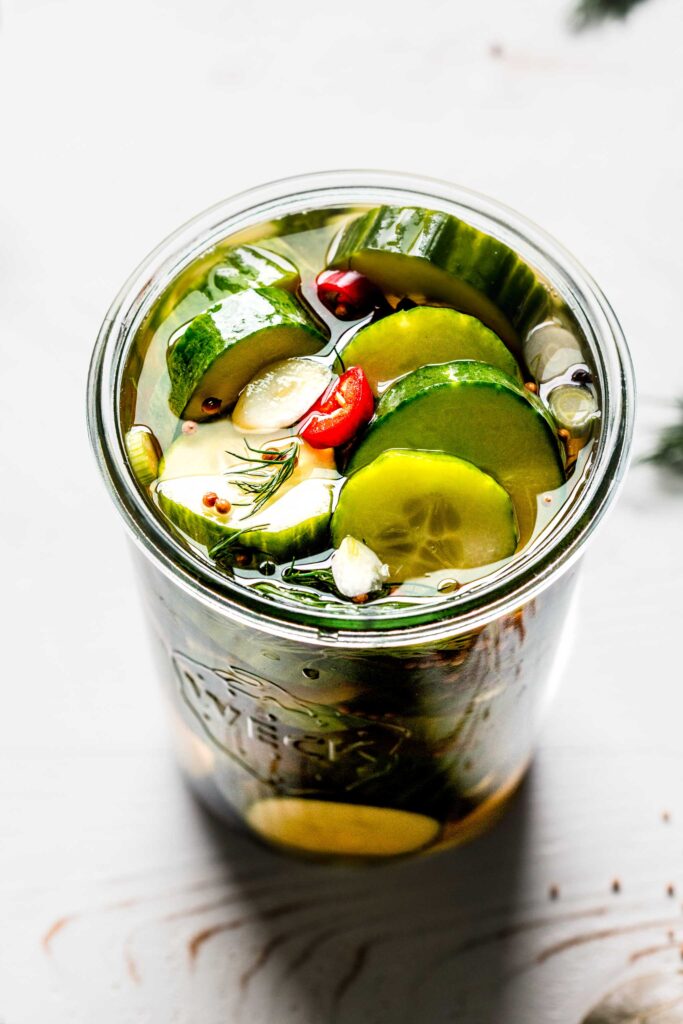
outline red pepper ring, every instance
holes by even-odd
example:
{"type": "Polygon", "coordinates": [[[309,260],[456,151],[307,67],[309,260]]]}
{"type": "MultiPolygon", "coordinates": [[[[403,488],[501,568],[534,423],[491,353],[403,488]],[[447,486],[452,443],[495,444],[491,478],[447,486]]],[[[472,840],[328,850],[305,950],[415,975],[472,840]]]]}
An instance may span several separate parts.
{"type": "Polygon", "coordinates": [[[387,307],[387,303],[381,290],[375,284],[362,274],[353,270],[325,270],[318,274],[316,281],[317,292],[320,302],[339,320],[354,320],[362,318],[378,308],[387,307]]]}
{"type": "Polygon", "coordinates": [[[343,373],[330,390],[321,396],[304,417],[299,435],[314,448],[338,447],[351,440],[364,424],[370,420],[374,412],[374,398],[365,374],[360,366],[355,366],[343,373]]]}

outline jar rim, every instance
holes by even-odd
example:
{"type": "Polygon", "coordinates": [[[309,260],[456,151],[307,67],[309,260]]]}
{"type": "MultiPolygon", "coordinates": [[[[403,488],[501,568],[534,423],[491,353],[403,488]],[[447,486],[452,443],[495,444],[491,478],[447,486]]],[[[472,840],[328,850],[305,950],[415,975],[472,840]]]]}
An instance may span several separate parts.
{"type": "Polygon", "coordinates": [[[161,571],[205,604],[246,625],[302,642],[333,644],[343,647],[398,647],[436,641],[479,628],[533,599],[574,563],[617,494],[627,468],[634,420],[635,395],[632,363],[621,328],[605,296],[581,265],[552,237],[512,209],[472,190],[434,179],[395,172],[364,170],[340,170],[293,176],[243,191],[197,215],[169,236],[142,261],[123,286],[106,315],[96,341],[88,381],[88,425],[91,442],[108,489],[134,541],[161,571]],[[231,581],[168,532],[137,485],[126,458],[119,413],[121,375],[138,326],[165,287],[200,254],[242,228],[289,213],[327,206],[378,205],[384,203],[427,206],[452,213],[505,242],[538,269],[578,315],[595,363],[602,398],[600,431],[585,480],[527,551],[523,550],[504,567],[462,594],[429,604],[372,615],[372,605],[339,610],[277,601],[231,581]]]}

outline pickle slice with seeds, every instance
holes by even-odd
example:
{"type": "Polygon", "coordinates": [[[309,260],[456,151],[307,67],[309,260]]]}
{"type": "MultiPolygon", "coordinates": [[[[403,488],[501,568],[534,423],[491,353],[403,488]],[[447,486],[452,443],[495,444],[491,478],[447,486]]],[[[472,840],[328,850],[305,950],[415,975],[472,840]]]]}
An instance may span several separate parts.
{"type": "Polygon", "coordinates": [[[411,852],[427,846],[437,838],[441,826],[436,820],[423,814],[391,808],[289,797],[258,800],[247,812],[246,819],[249,826],[263,838],[272,843],[310,853],[344,856],[394,856],[411,852]]]}
{"type": "Polygon", "coordinates": [[[332,537],[336,547],[347,534],[360,539],[389,567],[390,579],[396,583],[442,569],[469,568],[493,563],[513,555],[519,538],[514,509],[509,495],[493,478],[465,460],[442,452],[390,449],[353,475],[343,486],[332,522],[332,537]]]}
{"type": "Polygon", "coordinates": [[[539,496],[564,484],[563,456],[551,417],[536,396],[531,394],[517,381],[497,368],[477,361],[462,360],[435,365],[425,365],[397,381],[381,398],[374,417],[349,460],[348,472],[353,474],[388,449],[421,449],[446,452],[471,462],[497,480],[511,496],[518,519],[522,542],[529,540],[536,520],[539,496]]]}

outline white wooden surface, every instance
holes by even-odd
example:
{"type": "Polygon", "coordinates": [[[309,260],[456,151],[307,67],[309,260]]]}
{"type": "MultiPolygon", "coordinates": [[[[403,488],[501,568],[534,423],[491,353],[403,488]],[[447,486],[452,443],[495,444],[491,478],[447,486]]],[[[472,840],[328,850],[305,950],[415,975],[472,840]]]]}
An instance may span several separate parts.
{"type": "Polygon", "coordinates": [[[586,558],[578,640],[528,783],[502,825],[476,845],[429,860],[368,871],[333,870],[290,862],[216,829],[195,806],[175,775],[123,538],[87,448],[82,408],[86,365],[101,315],[132,264],[179,222],[224,195],[275,176],[338,165],[388,166],[457,180],[515,205],[561,238],[597,276],[623,320],[636,360],[642,398],[637,447],[644,451],[683,385],[680,235],[682,210],[683,8],[679,0],[648,0],[628,22],[574,37],[561,0],[377,2],[257,4],[174,0],[5,0],[0,25],[0,338],[3,380],[1,533],[3,663],[0,714],[0,1021],[4,1024],[271,1024],[446,1024],[576,1024],[607,990],[635,975],[664,971],[679,985],[683,936],[683,758],[681,644],[683,490],[645,465],[633,468],[620,503],[586,558]]]}

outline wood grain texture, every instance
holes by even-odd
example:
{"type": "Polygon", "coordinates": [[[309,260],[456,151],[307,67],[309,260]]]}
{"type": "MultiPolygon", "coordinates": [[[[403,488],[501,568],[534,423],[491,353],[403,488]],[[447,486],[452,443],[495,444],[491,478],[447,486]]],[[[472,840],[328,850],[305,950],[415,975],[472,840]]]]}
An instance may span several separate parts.
{"type": "Polygon", "coordinates": [[[403,17],[385,0],[371,6],[350,0],[340,23],[336,7],[302,0],[296,12],[267,0],[260,6],[127,0],[105,7],[80,0],[5,0],[0,27],[0,341],[6,386],[0,427],[8,496],[0,505],[3,579],[3,697],[0,714],[0,1023],[12,1024],[578,1024],[600,1003],[633,997],[635,978],[676,987],[683,959],[683,703],[680,662],[683,496],[680,484],[635,463],[620,502],[586,554],[578,630],[532,773],[500,826],[475,844],[434,858],[357,871],[291,862],[217,826],[194,805],[171,764],[163,713],[121,532],[96,474],[84,434],[82,400],[86,363],[103,313],[131,265],[184,218],[239,188],[286,173],[350,163],[403,168],[461,181],[517,206],[563,240],[595,274],[620,314],[634,353],[642,398],[636,451],[646,452],[683,386],[679,246],[683,10],[678,0],[642,4],[625,23],[576,36],[567,31],[565,0],[457,5],[428,0],[403,17]]]}

